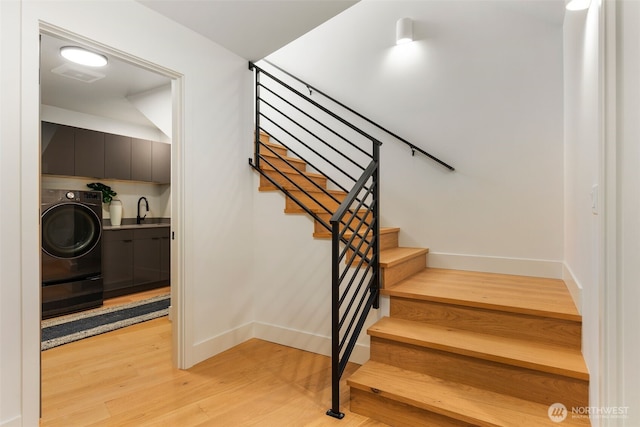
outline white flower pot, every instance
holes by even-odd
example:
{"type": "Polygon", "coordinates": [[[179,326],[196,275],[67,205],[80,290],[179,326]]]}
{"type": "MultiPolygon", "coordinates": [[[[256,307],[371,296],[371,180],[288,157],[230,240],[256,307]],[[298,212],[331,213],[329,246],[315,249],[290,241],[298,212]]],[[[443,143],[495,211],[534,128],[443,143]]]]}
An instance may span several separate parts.
{"type": "Polygon", "coordinates": [[[122,202],[117,199],[112,199],[109,208],[110,220],[112,226],[120,226],[122,218],[122,202]]]}

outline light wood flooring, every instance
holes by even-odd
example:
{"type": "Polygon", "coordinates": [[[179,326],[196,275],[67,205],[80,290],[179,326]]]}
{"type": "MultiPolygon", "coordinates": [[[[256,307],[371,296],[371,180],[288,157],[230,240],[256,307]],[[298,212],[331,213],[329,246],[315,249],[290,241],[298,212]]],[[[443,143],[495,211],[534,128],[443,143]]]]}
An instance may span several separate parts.
{"type": "MultiPolygon", "coordinates": [[[[385,425],[348,411],[348,389],[343,380],[341,409],[347,414],[344,420],[337,420],[324,415],[331,402],[330,383],[330,361],[327,357],[259,340],[253,339],[203,362],[188,370],[173,369],[171,365],[171,323],[164,317],[54,348],[42,353],[42,413],[41,426],[253,426],[383,426],[385,425]]],[[[345,378],[358,367],[352,364],[346,369],[345,378]]]]}
{"type": "Polygon", "coordinates": [[[171,289],[169,285],[165,287],[163,287],[141,292],[133,294],[125,295],[105,300],[103,304],[102,308],[106,308],[129,303],[169,293],[171,289]]]}

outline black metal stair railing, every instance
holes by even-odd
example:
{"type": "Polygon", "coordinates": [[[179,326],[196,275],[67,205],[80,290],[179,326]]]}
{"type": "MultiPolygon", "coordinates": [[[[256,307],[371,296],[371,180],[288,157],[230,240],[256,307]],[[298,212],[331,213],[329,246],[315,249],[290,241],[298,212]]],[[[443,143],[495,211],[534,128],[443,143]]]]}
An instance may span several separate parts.
{"type": "Polygon", "coordinates": [[[380,213],[379,196],[380,141],[326,106],[312,99],[295,86],[310,87],[300,80],[279,69],[286,76],[281,78],[253,63],[249,63],[249,69],[255,73],[255,128],[254,157],[249,159],[249,164],[270,183],[332,234],[332,286],[331,290],[332,312],[332,405],[326,414],[338,418],[345,416],[340,410],[340,380],[371,309],[379,307],[380,276],[379,271],[379,253],[380,213]],[[267,134],[270,141],[287,149],[287,156],[283,155],[270,143],[262,141],[261,133],[267,134]],[[319,185],[315,173],[327,179],[327,185],[319,185]],[[303,166],[291,157],[304,161],[303,166]],[[284,82],[287,75],[293,82],[284,82]]]}
{"type": "Polygon", "coordinates": [[[331,218],[332,234],[332,405],[326,414],[338,418],[343,418],[344,414],[340,410],[340,380],[371,308],[379,308],[380,277],[379,262],[379,177],[379,144],[374,141],[373,148],[373,159],[341,205],[331,218]]]}

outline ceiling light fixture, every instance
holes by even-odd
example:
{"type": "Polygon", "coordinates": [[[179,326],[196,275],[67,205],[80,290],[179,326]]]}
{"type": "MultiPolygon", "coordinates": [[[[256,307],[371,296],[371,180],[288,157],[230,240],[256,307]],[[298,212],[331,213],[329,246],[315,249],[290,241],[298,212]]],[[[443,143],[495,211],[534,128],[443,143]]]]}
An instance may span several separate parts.
{"type": "Polygon", "coordinates": [[[566,8],[567,10],[574,11],[587,10],[590,6],[591,0],[571,0],[567,3],[566,8]]]}
{"type": "Polygon", "coordinates": [[[61,56],[70,61],[78,64],[93,67],[102,67],[106,65],[108,61],[106,56],[93,52],[87,50],[81,47],[75,46],[65,46],[60,49],[61,56]]]}
{"type": "Polygon", "coordinates": [[[396,26],[396,43],[397,45],[409,43],[413,41],[413,29],[412,20],[409,18],[402,18],[397,21],[396,26]]]}

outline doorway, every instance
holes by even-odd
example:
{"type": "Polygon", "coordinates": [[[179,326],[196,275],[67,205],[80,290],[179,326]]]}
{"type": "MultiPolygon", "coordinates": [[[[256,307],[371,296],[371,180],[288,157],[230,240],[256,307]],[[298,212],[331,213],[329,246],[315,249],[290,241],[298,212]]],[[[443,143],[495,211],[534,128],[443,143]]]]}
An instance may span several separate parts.
{"type": "MultiPolygon", "coordinates": [[[[175,161],[181,146],[181,101],[182,82],[179,74],[83,37],[42,23],[40,29],[41,44],[40,69],[40,121],[52,122],[70,127],[170,145],[170,180],[129,180],[125,178],[99,179],[115,188],[124,206],[123,225],[140,215],[138,203],[143,197],[148,204],[149,217],[143,220],[158,219],[169,220],[170,273],[173,366],[178,367],[182,365],[182,300],[181,261],[181,246],[179,240],[174,240],[175,230],[180,228],[180,194],[176,191],[180,186],[180,164],[175,161]],[[61,61],[58,54],[61,48],[68,45],[79,46],[107,57],[109,62],[104,70],[78,67],[61,61]]],[[[79,175],[49,173],[40,175],[40,189],[53,188],[76,190],[89,190],[85,184],[99,180],[79,175]]],[[[103,208],[104,225],[110,225],[111,214],[103,208]]]]}

